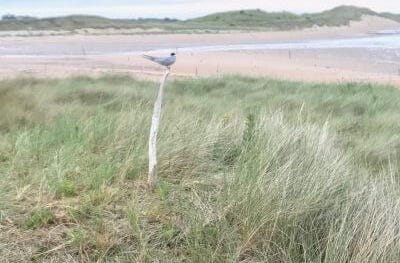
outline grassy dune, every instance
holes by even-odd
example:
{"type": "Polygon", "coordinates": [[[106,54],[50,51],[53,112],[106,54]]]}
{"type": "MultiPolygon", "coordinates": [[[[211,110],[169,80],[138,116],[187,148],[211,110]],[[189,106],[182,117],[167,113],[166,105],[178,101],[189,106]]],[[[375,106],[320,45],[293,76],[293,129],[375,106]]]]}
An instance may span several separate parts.
{"type": "Polygon", "coordinates": [[[359,21],[365,15],[371,15],[385,18],[400,22],[400,16],[395,14],[387,13],[378,13],[366,8],[350,6],[340,6],[333,9],[318,13],[300,14],[301,15],[288,12],[267,12],[260,10],[246,10],[217,13],[193,19],[184,20],[168,19],[110,19],[102,17],[92,16],[78,15],[63,17],[36,19],[6,20],[0,21],[0,31],[19,30],[62,30],[71,31],[90,28],[101,29],[140,29],[147,30],[157,28],[169,32],[181,32],[231,30],[288,30],[308,28],[315,26],[340,26],[347,25],[352,21],[359,21]]]}
{"type": "Polygon", "coordinates": [[[146,194],[147,139],[152,108],[157,88],[157,83],[139,81],[123,76],[106,76],[96,79],[82,77],[62,80],[15,79],[0,81],[0,256],[3,262],[248,262],[397,262],[400,257],[400,190],[398,186],[400,153],[400,91],[394,88],[364,84],[311,84],[239,77],[176,81],[168,83],[159,142],[160,182],[155,194],[146,194]]]}
{"type": "Polygon", "coordinates": [[[185,22],[187,25],[198,26],[202,26],[215,29],[220,28],[249,28],[275,30],[287,30],[309,28],[316,26],[339,26],[348,25],[352,21],[360,21],[363,15],[374,15],[379,16],[381,15],[369,9],[350,6],[341,6],[333,9],[318,13],[300,14],[300,15],[288,12],[267,12],[260,10],[250,10],[236,11],[212,14],[207,16],[189,20],[185,22]]]}

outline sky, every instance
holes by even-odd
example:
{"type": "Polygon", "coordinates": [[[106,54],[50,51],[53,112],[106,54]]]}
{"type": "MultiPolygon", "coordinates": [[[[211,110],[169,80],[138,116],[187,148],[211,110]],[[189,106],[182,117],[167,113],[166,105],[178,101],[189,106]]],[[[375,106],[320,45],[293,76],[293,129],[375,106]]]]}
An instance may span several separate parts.
{"type": "Polygon", "coordinates": [[[183,19],[205,15],[210,13],[223,11],[260,8],[266,11],[290,11],[295,13],[316,12],[332,8],[341,5],[354,5],[363,7],[367,7],[380,12],[389,11],[395,13],[400,13],[400,0],[305,0],[301,1],[297,0],[71,0],[67,1],[59,0],[0,0],[0,14],[4,14],[9,13],[19,15],[25,15],[41,17],[49,17],[73,14],[84,14],[97,15],[114,18],[130,18],[147,17],[162,18],[166,17],[183,19]]]}

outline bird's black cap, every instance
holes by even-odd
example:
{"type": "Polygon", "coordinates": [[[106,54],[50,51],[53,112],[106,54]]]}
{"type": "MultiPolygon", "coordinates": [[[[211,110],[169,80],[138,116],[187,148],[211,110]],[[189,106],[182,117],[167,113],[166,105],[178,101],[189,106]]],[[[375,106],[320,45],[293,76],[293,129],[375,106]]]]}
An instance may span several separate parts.
{"type": "Polygon", "coordinates": [[[176,55],[176,53],[172,53],[169,55],[174,56],[176,55]]]}

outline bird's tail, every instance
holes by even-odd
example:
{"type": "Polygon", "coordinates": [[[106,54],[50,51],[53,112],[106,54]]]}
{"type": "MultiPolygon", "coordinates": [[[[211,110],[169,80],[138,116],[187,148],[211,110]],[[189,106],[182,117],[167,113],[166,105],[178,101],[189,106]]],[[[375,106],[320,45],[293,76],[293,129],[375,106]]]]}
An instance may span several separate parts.
{"type": "Polygon", "coordinates": [[[156,58],[148,55],[143,54],[142,57],[149,60],[154,61],[155,61],[156,58]]]}

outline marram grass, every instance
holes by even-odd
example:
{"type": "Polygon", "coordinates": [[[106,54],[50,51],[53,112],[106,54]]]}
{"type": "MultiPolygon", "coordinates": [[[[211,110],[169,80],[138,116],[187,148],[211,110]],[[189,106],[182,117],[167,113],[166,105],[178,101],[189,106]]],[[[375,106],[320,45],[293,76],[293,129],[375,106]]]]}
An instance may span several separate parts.
{"type": "Polygon", "coordinates": [[[310,84],[229,76],[222,78],[174,81],[167,84],[158,147],[160,181],[154,194],[146,193],[147,159],[147,142],[152,108],[157,89],[157,83],[139,81],[123,76],[106,76],[95,79],[83,77],[59,80],[19,79],[0,81],[0,258],[5,262],[298,262],[398,262],[400,258],[400,201],[399,180],[400,140],[400,91],[394,88],[364,84],[310,84]]]}

